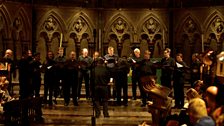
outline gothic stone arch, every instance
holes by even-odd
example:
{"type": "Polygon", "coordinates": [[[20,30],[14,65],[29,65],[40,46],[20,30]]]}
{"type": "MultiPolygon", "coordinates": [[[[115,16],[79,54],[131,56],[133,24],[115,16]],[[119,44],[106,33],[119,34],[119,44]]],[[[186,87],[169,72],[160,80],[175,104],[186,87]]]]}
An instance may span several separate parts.
{"type": "Polygon", "coordinates": [[[105,39],[103,44],[104,46],[104,53],[108,52],[107,51],[108,46],[110,46],[114,47],[115,51],[115,53],[119,55],[119,56],[127,55],[129,54],[125,54],[131,52],[125,49],[128,49],[123,47],[123,46],[129,45],[131,42],[132,38],[132,34],[133,25],[131,25],[127,19],[127,18],[120,14],[116,14],[110,19],[104,29],[105,29],[105,39]],[[126,52],[124,55],[123,52],[126,52]],[[124,43],[125,41],[125,45],[124,43]]]}
{"type": "Polygon", "coordinates": [[[73,49],[72,48],[74,47],[75,51],[76,49],[77,56],[81,54],[81,50],[84,48],[87,48],[89,50],[89,54],[91,55],[95,49],[93,34],[93,30],[95,26],[93,25],[92,21],[91,21],[89,16],[83,12],[81,12],[76,14],[69,20],[68,27],[69,39],[67,47],[68,51],[73,49]]]}
{"type": "Polygon", "coordinates": [[[176,38],[177,38],[175,42],[175,53],[183,53],[184,59],[188,59],[184,61],[188,64],[192,63],[191,62],[191,60],[190,60],[193,53],[201,53],[202,49],[201,29],[199,24],[196,18],[189,14],[186,15],[188,16],[184,16],[185,18],[181,20],[181,21],[178,26],[176,32],[176,38]]]}
{"type": "Polygon", "coordinates": [[[64,21],[59,14],[52,10],[48,12],[40,19],[40,20],[37,25],[38,29],[37,30],[37,37],[38,39],[36,44],[36,48],[38,52],[42,52],[41,55],[41,60],[44,60],[46,56],[47,51],[49,51],[49,50],[54,52],[54,54],[58,54],[57,53],[59,46],[60,45],[62,45],[62,47],[64,47],[65,37],[64,37],[66,33],[66,26],[64,21]],[[62,43],[60,44],[61,35],[62,33],[62,43]],[[42,37],[42,39],[38,38],[41,37],[42,37]]]}
{"type": "Polygon", "coordinates": [[[162,52],[165,47],[167,43],[165,43],[166,38],[166,34],[167,29],[164,23],[158,17],[151,13],[150,14],[143,18],[140,22],[137,28],[137,32],[140,39],[140,49],[142,53],[141,52],[142,56],[145,50],[150,50],[152,53],[152,57],[156,58],[161,57],[162,57],[162,52]]]}
{"type": "Polygon", "coordinates": [[[212,49],[218,53],[221,52],[224,46],[223,43],[224,45],[224,17],[221,12],[215,10],[214,12],[210,14],[206,20],[206,22],[207,22],[205,26],[206,26],[205,37],[205,48],[209,48],[212,49]]]}

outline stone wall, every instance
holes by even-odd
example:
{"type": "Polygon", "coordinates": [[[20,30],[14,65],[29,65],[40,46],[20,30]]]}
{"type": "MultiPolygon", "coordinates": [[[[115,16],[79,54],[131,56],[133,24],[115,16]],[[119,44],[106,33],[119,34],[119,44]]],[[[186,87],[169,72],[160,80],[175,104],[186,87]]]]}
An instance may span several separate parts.
{"type": "Polygon", "coordinates": [[[139,47],[143,53],[148,48],[152,53],[152,57],[157,58],[163,55],[163,49],[167,47],[171,48],[174,54],[178,52],[182,52],[187,63],[190,63],[191,54],[196,52],[200,53],[209,48],[219,52],[223,49],[224,31],[224,16],[222,12],[224,12],[224,7],[183,8],[175,9],[121,9],[89,8],[57,6],[38,5],[30,6],[32,5],[13,2],[5,2],[0,5],[0,28],[1,32],[0,37],[0,45],[1,54],[5,49],[10,48],[14,50],[16,59],[20,59],[24,51],[31,49],[36,52],[41,52],[41,60],[44,61],[47,50],[52,50],[56,55],[59,45],[65,48],[65,53],[67,57],[71,50],[75,50],[78,56],[82,48],[88,48],[91,56],[95,50],[99,51],[103,55],[107,53],[107,47],[112,45],[115,49],[115,52],[119,54],[119,56],[129,56],[134,48],[139,47]],[[61,45],[60,43],[61,35],[63,36],[61,45]],[[170,17],[171,13],[173,15],[172,20],[170,17]]]}

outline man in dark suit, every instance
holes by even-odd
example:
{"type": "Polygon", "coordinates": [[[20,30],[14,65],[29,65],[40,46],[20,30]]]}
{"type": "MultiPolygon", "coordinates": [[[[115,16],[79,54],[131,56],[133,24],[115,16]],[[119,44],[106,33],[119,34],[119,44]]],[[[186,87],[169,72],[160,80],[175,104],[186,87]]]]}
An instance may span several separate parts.
{"type": "Polygon", "coordinates": [[[161,83],[162,85],[167,87],[171,89],[172,88],[171,85],[171,81],[173,81],[173,77],[172,79],[175,64],[175,60],[171,57],[170,56],[171,50],[168,48],[167,47],[164,51],[164,56],[161,61],[160,64],[161,62],[161,83]]]}
{"type": "Polygon", "coordinates": [[[81,94],[81,90],[83,78],[84,78],[85,84],[86,94],[86,98],[89,99],[90,97],[90,73],[91,65],[93,61],[91,57],[88,54],[88,50],[87,48],[83,48],[82,51],[82,56],[81,54],[78,58],[79,67],[78,78],[79,83],[78,81],[79,85],[78,86],[78,96],[79,98],[81,94]]]}
{"type": "Polygon", "coordinates": [[[95,104],[94,105],[97,119],[100,115],[100,100],[102,103],[103,107],[103,111],[104,117],[109,117],[108,108],[108,84],[110,79],[109,74],[110,74],[108,70],[104,65],[104,60],[102,58],[98,58],[97,62],[97,66],[95,67],[94,76],[94,83],[95,87],[94,92],[95,90],[94,100],[95,104]]]}
{"type": "Polygon", "coordinates": [[[54,55],[52,51],[48,51],[47,55],[46,60],[43,64],[43,69],[45,74],[44,75],[44,103],[47,103],[47,99],[48,93],[49,91],[49,98],[48,103],[51,107],[53,105],[52,101],[52,97],[54,88],[55,83],[56,85],[55,72],[55,65],[56,63],[54,59],[54,55]]]}
{"type": "Polygon", "coordinates": [[[73,51],[71,51],[70,54],[70,58],[66,60],[65,65],[65,72],[66,70],[65,74],[66,74],[65,78],[64,91],[64,96],[65,106],[68,106],[70,99],[71,93],[70,95],[70,90],[72,87],[72,94],[73,102],[74,106],[78,106],[77,98],[78,92],[77,94],[78,88],[78,61],[76,59],[76,53],[73,51]]]}
{"type": "Polygon", "coordinates": [[[124,106],[128,106],[128,79],[127,74],[128,74],[130,69],[129,65],[127,61],[127,57],[123,56],[122,58],[119,58],[116,69],[116,79],[117,81],[115,82],[116,86],[117,96],[117,105],[120,106],[121,104],[121,93],[123,89],[123,104],[124,106]]]}

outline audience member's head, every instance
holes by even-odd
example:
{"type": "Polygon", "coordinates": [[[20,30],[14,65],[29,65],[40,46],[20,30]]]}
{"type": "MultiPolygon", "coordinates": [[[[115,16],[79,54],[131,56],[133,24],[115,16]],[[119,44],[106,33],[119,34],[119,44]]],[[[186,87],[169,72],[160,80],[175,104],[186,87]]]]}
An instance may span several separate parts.
{"type": "Polygon", "coordinates": [[[204,85],[202,80],[198,80],[194,82],[193,87],[198,93],[201,91],[201,87],[204,85]]]}
{"type": "Polygon", "coordinates": [[[193,125],[202,126],[215,126],[215,124],[211,117],[208,116],[205,102],[200,98],[195,98],[191,100],[190,99],[188,110],[190,121],[193,125]]]}
{"type": "Polygon", "coordinates": [[[217,92],[216,101],[218,106],[220,106],[224,105],[224,85],[223,84],[219,84],[218,86],[217,84],[218,91],[217,92]]]}
{"type": "Polygon", "coordinates": [[[213,110],[217,107],[216,98],[218,92],[218,88],[215,86],[209,86],[206,91],[205,98],[207,104],[207,108],[208,107],[210,112],[209,113],[213,111],[215,111],[213,110]]]}
{"type": "Polygon", "coordinates": [[[197,91],[193,88],[191,88],[186,91],[187,100],[189,100],[189,101],[194,98],[201,98],[201,97],[197,91]]]}
{"type": "Polygon", "coordinates": [[[216,122],[216,126],[223,126],[224,124],[224,86],[223,84],[219,84],[218,86],[217,84],[218,90],[218,94],[217,92],[216,101],[217,107],[214,111],[211,116],[212,116],[212,117],[215,121],[216,122]]]}

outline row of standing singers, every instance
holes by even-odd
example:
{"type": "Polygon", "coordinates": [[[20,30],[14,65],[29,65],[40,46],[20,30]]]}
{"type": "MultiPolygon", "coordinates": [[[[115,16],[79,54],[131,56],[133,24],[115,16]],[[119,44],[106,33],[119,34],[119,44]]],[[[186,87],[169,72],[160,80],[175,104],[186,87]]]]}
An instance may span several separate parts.
{"type": "MultiPolygon", "coordinates": [[[[85,82],[86,94],[86,98],[88,99],[94,96],[94,91],[96,83],[94,79],[94,75],[96,74],[95,68],[96,64],[95,60],[99,55],[99,53],[95,53],[92,59],[88,54],[88,50],[84,48],[81,55],[76,60],[76,55],[73,50],[70,54],[70,58],[66,60],[63,54],[63,48],[59,49],[58,55],[55,59],[51,51],[48,52],[45,63],[41,64],[40,59],[40,54],[36,53],[33,57],[31,51],[29,51],[27,56],[22,57],[18,64],[19,71],[20,91],[20,98],[26,98],[35,95],[35,97],[39,97],[40,88],[41,82],[41,72],[45,72],[44,79],[44,99],[46,103],[47,101],[48,91],[49,93],[49,99],[48,104],[52,106],[52,94],[56,99],[61,91],[59,87],[62,86],[64,99],[66,107],[70,101],[70,96],[72,96],[74,105],[77,106],[78,104],[78,97],[80,97],[82,81],[84,77],[85,82]],[[70,93],[70,89],[72,86],[72,95],[70,93]]],[[[108,53],[103,57],[104,63],[109,73],[109,78],[113,78],[115,83],[114,87],[118,105],[122,105],[121,98],[121,91],[123,88],[123,105],[127,106],[128,96],[128,87],[127,76],[131,66],[132,72],[132,93],[133,99],[136,99],[136,89],[138,84],[140,90],[142,101],[142,106],[146,106],[147,95],[144,91],[141,82],[141,76],[156,76],[156,69],[159,68],[162,70],[161,79],[161,85],[171,88],[171,83],[173,79],[173,81],[175,104],[178,107],[182,107],[184,103],[184,75],[188,67],[183,61],[183,55],[179,53],[176,55],[175,60],[170,57],[170,49],[164,49],[164,56],[160,62],[154,63],[150,60],[150,56],[151,52],[147,50],[144,53],[144,58],[140,57],[140,51],[137,47],[134,51],[134,55],[128,58],[124,57],[120,58],[114,53],[114,48],[109,46],[108,53]]],[[[106,87],[108,88],[107,93],[110,97],[110,88],[106,87]]]]}
{"type": "MultiPolygon", "coordinates": [[[[91,72],[95,66],[94,60],[100,53],[95,53],[93,58],[88,55],[88,50],[84,48],[81,55],[76,60],[76,55],[74,51],[70,52],[70,58],[66,60],[63,54],[63,49],[59,49],[58,55],[55,59],[51,51],[48,52],[46,60],[42,65],[40,62],[39,55],[35,53],[34,58],[30,55],[21,59],[19,67],[20,69],[20,93],[21,97],[25,97],[30,94],[35,94],[32,92],[28,92],[24,90],[33,89],[39,97],[40,83],[41,79],[40,76],[40,72],[44,72],[44,100],[47,101],[48,91],[49,93],[49,105],[52,105],[52,96],[57,97],[60,93],[60,86],[62,86],[65,105],[69,105],[70,95],[70,88],[72,87],[73,104],[78,106],[78,101],[77,101],[80,96],[83,77],[85,82],[86,96],[87,99],[91,98],[91,95],[93,95],[93,82],[94,78],[91,78],[91,72]],[[32,81],[32,85],[34,85],[30,87],[26,85],[32,81]],[[27,78],[33,78],[31,79],[25,79],[27,78]]],[[[184,102],[184,94],[183,90],[184,82],[184,75],[186,71],[187,65],[183,61],[183,54],[177,54],[175,59],[170,57],[170,49],[164,50],[164,56],[160,62],[155,63],[150,60],[151,51],[144,51],[144,57],[140,57],[140,51],[137,47],[134,51],[134,55],[128,58],[124,57],[120,58],[115,54],[113,47],[108,47],[108,53],[103,58],[106,66],[110,73],[109,77],[114,78],[115,88],[114,93],[117,99],[117,104],[121,106],[121,91],[123,88],[123,105],[127,105],[128,93],[127,89],[128,89],[127,75],[131,66],[132,72],[132,95],[133,99],[136,99],[136,90],[138,85],[140,90],[142,101],[142,106],[146,105],[147,97],[145,93],[141,84],[141,76],[156,76],[156,70],[158,67],[162,70],[161,75],[161,85],[171,88],[171,83],[173,79],[174,95],[177,106],[182,106],[184,102]],[[176,64],[180,64],[181,68],[176,64]]],[[[108,94],[110,97],[110,91],[108,87],[108,94]]]]}
{"type": "MultiPolygon", "coordinates": [[[[88,54],[88,49],[82,49],[82,56],[81,54],[76,61],[76,55],[73,50],[70,54],[70,58],[66,60],[63,54],[63,49],[60,49],[58,55],[55,59],[51,51],[48,52],[46,60],[43,64],[40,63],[39,54],[35,54],[34,58],[30,55],[23,58],[20,62],[20,92],[21,97],[25,97],[30,95],[34,95],[39,96],[40,84],[41,79],[40,76],[40,72],[44,72],[44,100],[47,101],[48,91],[49,93],[49,105],[52,105],[52,94],[56,98],[60,94],[60,90],[59,86],[62,86],[65,105],[69,105],[70,95],[70,88],[72,87],[73,104],[78,105],[77,97],[80,97],[82,81],[84,77],[86,93],[86,98],[89,99],[93,93],[92,89],[94,88],[91,83],[93,78],[91,80],[91,72],[95,66],[94,59],[99,53],[92,58],[88,54]],[[33,86],[27,86],[31,82],[33,86]],[[26,79],[31,78],[33,79],[26,79]],[[34,89],[30,90],[27,89],[34,89]]],[[[103,58],[107,68],[109,71],[109,76],[114,79],[115,86],[115,92],[113,93],[117,98],[117,104],[121,106],[121,91],[123,88],[123,105],[127,105],[128,95],[128,87],[127,76],[131,66],[132,72],[132,95],[133,99],[136,99],[136,90],[138,85],[140,90],[142,101],[142,106],[146,105],[147,97],[140,80],[142,76],[156,76],[156,69],[159,65],[155,65],[150,59],[151,52],[147,51],[144,52],[144,58],[140,57],[140,51],[137,47],[134,51],[134,55],[128,58],[124,57],[120,58],[115,54],[113,47],[108,47],[108,53],[103,58]]],[[[164,58],[160,61],[162,72],[161,81],[162,85],[166,86],[171,88],[172,73],[174,69],[175,65],[175,60],[170,57],[170,49],[164,51],[164,58]]],[[[179,80],[173,82],[182,81],[180,77],[173,77],[179,80]]],[[[182,74],[177,73],[176,76],[182,76],[182,74]]],[[[185,65],[181,59],[180,64],[185,65]]],[[[109,93],[110,91],[108,87],[109,93]]],[[[110,92],[108,95],[110,96],[110,92]]]]}

